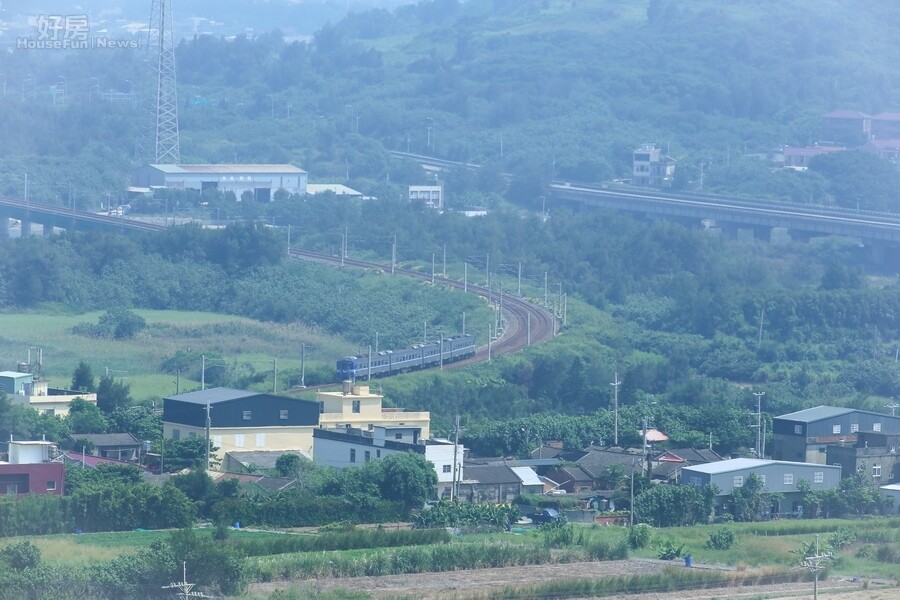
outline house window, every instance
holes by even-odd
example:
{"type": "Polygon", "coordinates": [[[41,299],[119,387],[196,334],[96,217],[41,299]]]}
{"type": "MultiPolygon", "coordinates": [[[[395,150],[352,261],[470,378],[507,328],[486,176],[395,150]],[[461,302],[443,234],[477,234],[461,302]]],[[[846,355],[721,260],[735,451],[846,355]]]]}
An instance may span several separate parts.
{"type": "Polygon", "coordinates": [[[813,482],[815,484],[820,484],[824,483],[824,472],[820,471],[816,471],[815,473],[814,471],[813,482]]]}
{"type": "Polygon", "coordinates": [[[701,478],[698,476],[690,476],[689,481],[690,485],[699,486],[701,486],[701,478]]]}
{"type": "Polygon", "coordinates": [[[380,449],[376,449],[376,458],[380,458],[381,456],[381,451],[380,449]]]}
{"type": "Polygon", "coordinates": [[[444,464],[442,468],[443,473],[451,473],[451,465],[447,464],[444,464]]]}
{"type": "Polygon", "coordinates": [[[251,411],[249,410],[246,410],[242,411],[242,419],[245,421],[250,421],[251,419],[251,411]]]}
{"type": "Polygon", "coordinates": [[[837,424],[832,427],[833,434],[840,434],[841,432],[841,425],[839,424],[837,424]]]}
{"type": "Polygon", "coordinates": [[[256,433],[256,438],[255,443],[256,447],[261,448],[266,446],[266,437],[265,433],[258,433],[257,435],[256,433]]]}
{"type": "Polygon", "coordinates": [[[798,424],[794,426],[794,433],[797,435],[802,435],[803,433],[803,426],[798,424]]]}
{"type": "Polygon", "coordinates": [[[279,411],[279,416],[280,420],[287,420],[289,415],[289,411],[286,409],[284,409],[279,411]]]}
{"type": "Polygon", "coordinates": [[[352,403],[352,412],[357,414],[361,412],[360,400],[353,400],[352,403]]]}
{"type": "Polygon", "coordinates": [[[395,433],[394,438],[398,440],[402,440],[403,438],[403,434],[401,433],[395,433]]]}
{"type": "Polygon", "coordinates": [[[365,450],[367,451],[364,451],[364,462],[368,463],[371,459],[371,453],[369,450],[365,450]]]}
{"type": "Polygon", "coordinates": [[[57,489],[57,486],[56,481],[47,481],[46,486],[46,490],[49,491],[53,491],[57,489]]]}
{"type": "Polygon", "coordinates": [[[741,487],[743,484],[743,476],[734,476],[733,481],[733,486],[736,487],[741,487]]]}
{"type": "Polygon", "coordinates": [[[176,428],[172,430],[172,439],[177,441],[180,440],[180,429],[176,428]]]}
{"type": "Polygon", "coordinates": [[[15,495],[18,493],[18,489],[17,484],[13,483],[8,483],[6,486],[6,494],[11,495],[15,495]]]}
{"type": "Polygon", "coordinates": [[[240,448],[244,447],[245,441],[245,436],[242,434],[236,434],[235,437],[235,446],[240,448]]]}
{"type": "Polygon", "coordinates": [[[355,463],[356,461],[356,449],[350,449],[350,463],[355,463]]]}
{"type": "Polygon", "coordinates": [[[855,433],[859,431],[859,425],[854,423],[850,425],[850,433],[855,433]]]}
{"type": "Polygon", "coordinates": [[[881,423],[879,422],[877,422],[873,424],[873,431],[876,432],[880,432],[881,430],[881,423]]]}
{"type": "Polygon", "coordinates": [[[880,464],[874,464],[872,470],[872,474],[873,478],[880,478],[881,476],[881,472],[882,468],[880,464]]]}
{"type": "Polygon", "coordinates": [[[784,486],[785,485],[793,485],[794,481],[794,475],[791,473],[785,473],[783,479],[784,486]]]}

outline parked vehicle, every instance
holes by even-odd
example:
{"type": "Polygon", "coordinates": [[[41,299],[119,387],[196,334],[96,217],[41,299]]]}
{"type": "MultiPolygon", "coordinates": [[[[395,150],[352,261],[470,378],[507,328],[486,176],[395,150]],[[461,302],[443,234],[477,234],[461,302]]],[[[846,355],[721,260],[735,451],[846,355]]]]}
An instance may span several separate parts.
{"type": "Polygon", "coordinates": [[[556,509],[548,508],[541,509],[530,514],[529,516],[533,524],[538,525],[559,521],[560,517],[559,513],[556,509]]]}

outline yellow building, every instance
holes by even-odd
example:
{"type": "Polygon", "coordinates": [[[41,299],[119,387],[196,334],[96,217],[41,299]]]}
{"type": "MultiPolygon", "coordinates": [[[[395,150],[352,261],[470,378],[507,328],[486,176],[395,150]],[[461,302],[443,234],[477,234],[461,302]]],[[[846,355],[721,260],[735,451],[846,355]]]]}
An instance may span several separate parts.
{"type": "Polygon", "coordinates": [[[372,430],[375,425],[389,427],[400,426],[420,428],[422,440],[430,438],[430,413],[426,411],[408,411],[398,408],[384,408],[382,395],[371,393],[369,386],[353,386],[348,382],[344,382],[342,390],[335,392],[318,392],[315,399],[320,405],[319,426],[328,429],[340,427],[349,427],[367,430],[372,430]]]}
{"type": "Polygon", "coordinates": [[[210,439],[217,449],[216,457],[221,460],[227,451],[244,450],[296,450],[309,454],[312,450],[312,431],[318,424],[318,405],[314,402],[269,394],[226,388],[214,388],[186,393],[164,398],[163,419],[164,439],[177,440],[193,437],[205,437],[208,421],[210,439]]]}
{"type": "Polygon", "coordinates": [[[46,379],[35,377],[32,373],[22,372],[2,371],[0,375],[0,392],[5,392],[11,402],[31,407],[41,413],[64,417],[68,414],[70,401],[80,398],[96,406],[97,398],[96,394],[56,388],[50,388],[46,379]]]}

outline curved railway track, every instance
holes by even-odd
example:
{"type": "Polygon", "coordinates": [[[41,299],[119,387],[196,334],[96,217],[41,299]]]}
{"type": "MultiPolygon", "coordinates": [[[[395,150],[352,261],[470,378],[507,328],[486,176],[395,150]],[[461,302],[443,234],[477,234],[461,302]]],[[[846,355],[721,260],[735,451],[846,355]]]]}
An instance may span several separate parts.
{"type": "MultiPolygon", "coordinates": [[[[530,344],[539,344],[552,338],[556,332],[556,321],[553,315],[547,310],[519,297],[508,295],[503,295],[503,316],[507,324],[501,336],[490,344],[491,356],[511,353],[528,346],[528,323],[530,317],[530,344]]],[[[294,258],[335,265],[343,263],[340,257],[297,249],[290,249],[289,254],[294,258]]],[[[488,344],[477,348],[475,356],[443,366],[445,369],[458,367],[483,361],[488,359],[488,344]]],[[[374,269],[389,272],[391,266],[378,263],[344,257],[343,264],[352,267],[374,269]]],[[[432,274],[403,268],[395,267],[393,273],[431,282],[432,274]]],[[[490,292],[487,288],[469,283],[467,287],[468,291],[487,299],[497,297],[497,291],[490,292]]],[[[460,289],[466,288],[463,282],[453,279],[435,276],[435,283],[460,289]]]]}

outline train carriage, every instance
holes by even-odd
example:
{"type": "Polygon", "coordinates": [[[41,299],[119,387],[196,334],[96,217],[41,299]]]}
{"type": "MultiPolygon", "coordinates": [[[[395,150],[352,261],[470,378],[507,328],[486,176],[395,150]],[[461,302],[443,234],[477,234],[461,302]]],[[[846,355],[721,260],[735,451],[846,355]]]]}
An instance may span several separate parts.
{"type": "Polygon", "coordinates": [[[346,356],[337,361],[336,375],[339,380],[353,379],[371,376],[383,376],[436,366],[443,362],[448,363],[474,356],[477,347],[475,336],[467,333],[453,338],[445,338],[441,341],[419,344],[400,350],[386,350],[367,356],[346,356]]]}

